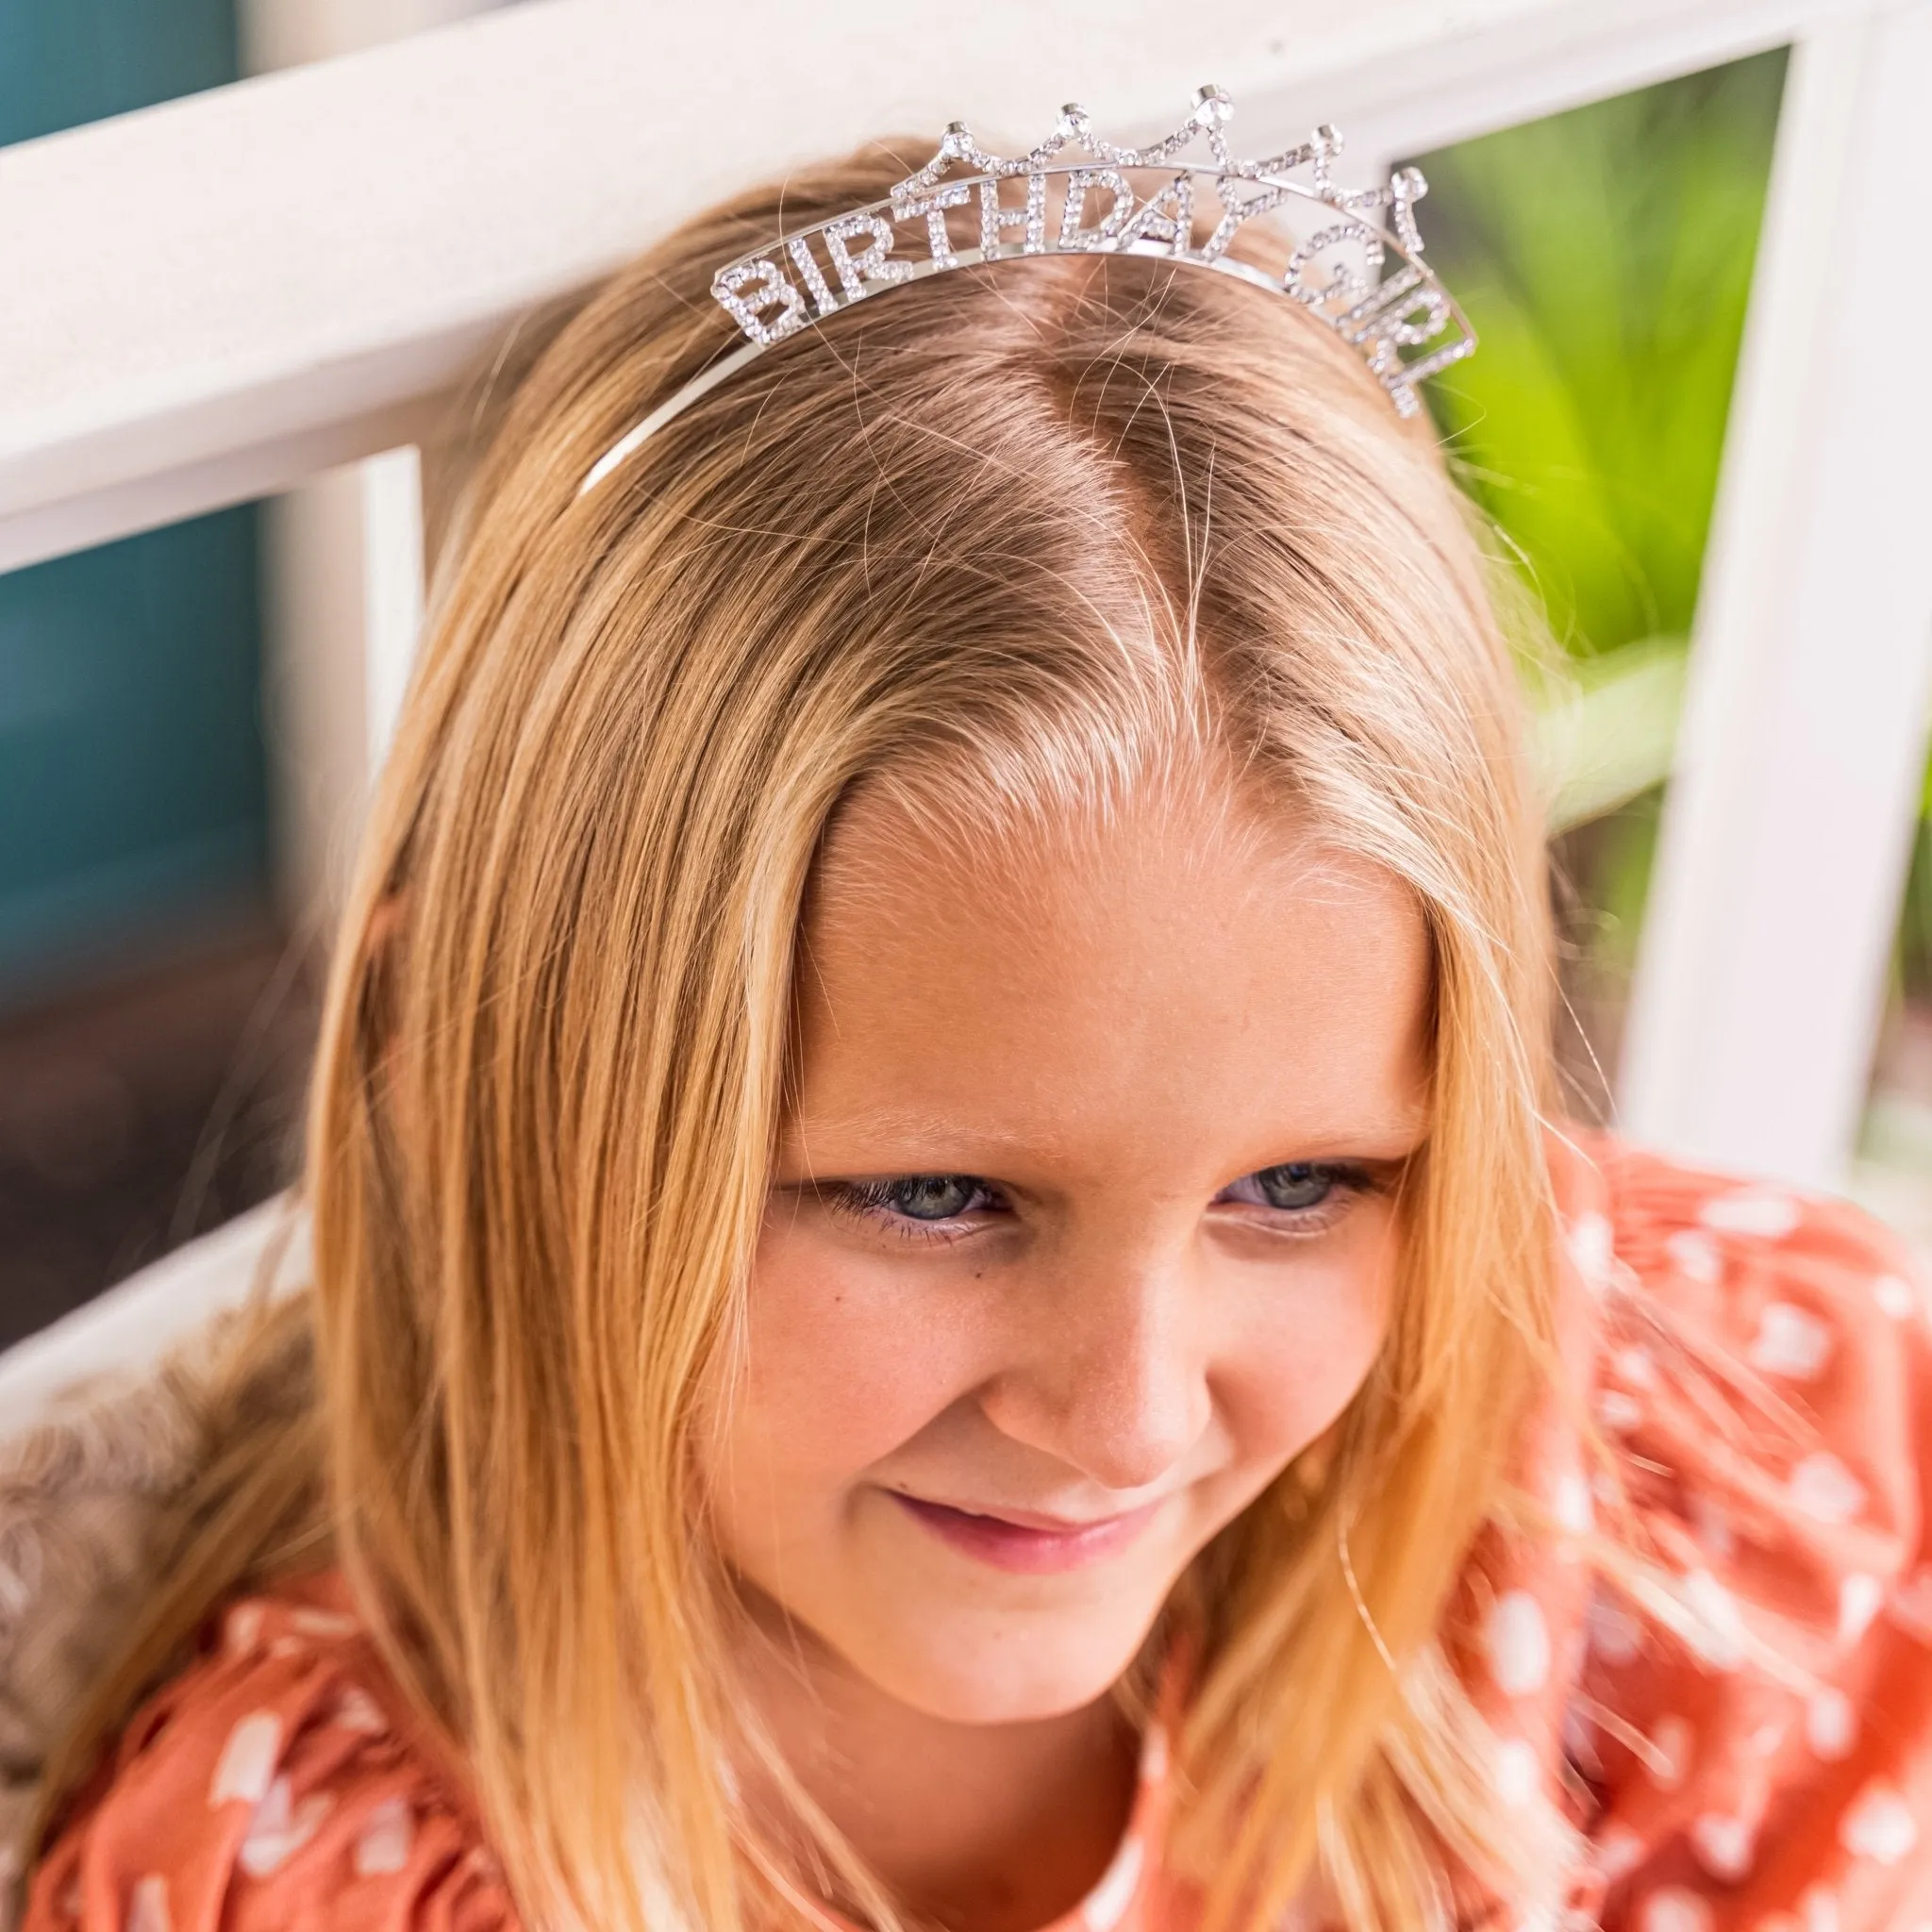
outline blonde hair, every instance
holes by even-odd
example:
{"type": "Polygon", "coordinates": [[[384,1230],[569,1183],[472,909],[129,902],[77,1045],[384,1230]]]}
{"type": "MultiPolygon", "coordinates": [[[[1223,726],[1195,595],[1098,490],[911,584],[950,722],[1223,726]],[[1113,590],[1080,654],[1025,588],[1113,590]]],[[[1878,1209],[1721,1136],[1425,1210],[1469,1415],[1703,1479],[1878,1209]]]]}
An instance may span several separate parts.
{"type": "Polygon", "coordinates": [[[708,1401],[724,1387],[785,1087],[795,928],[826,824],[860,783],[894,784],[940,815],[1057,814],[1211,754],[1250,791],[1407,882],[1433,941],[1431,1129],[1403,1191],[1403,1283],[1390,1341],[1321,1464],[1291,1469],[1200,1557],[1178,1596],[1199,1628],[1199,1685],[1179,1747],[1174,1856],[1208,1886],[1209,1926],[1267,1925],[1317,1867],[1357,1932],[1443,1926],[1464,1878],[1553,1902],[1567,1841],[1554,1812],[1502,1810],[1490,1739],[1456,1675],[1457,1577],[1480,1529],[1511,1511],[1505,1458],[1526,1400],[1552,1367],[1553,1221],[1540,1115],[1548,1094],[1550,952],[1541,817],[1523,765],[1521,701],[1480,547],[1428,435],[1404,426],[1355,357],[1294,304],[1190,268],[1108,256],[1012,262],[904,288],[776,347],[679,416],[585,500],[576,486],[605,447],[723,348],[729,325],[705,294],[712,266],[776,232],[876,196],[904,167],[877,151],[788,180],[693,223],[603,287],[536,355],[465,494],[337,953],[315,1077],[305,1186],[314,1214],[317,1407],[258,1445],[255,1496],[200,1507],[205,1560],[147,1636],[150,1664],[304,1512],[320,1438],[326,1527],[398,1674],[453,1741],[531,1922],[734,1931],[827,1877],[883,1923],[892,1903],[795,1790],[800,1827],[781,1844],[741,1815],[721,1764],[773,1756],[731,1689],[731,1585],[710,1542],[692,1450],[708,1401]]]}

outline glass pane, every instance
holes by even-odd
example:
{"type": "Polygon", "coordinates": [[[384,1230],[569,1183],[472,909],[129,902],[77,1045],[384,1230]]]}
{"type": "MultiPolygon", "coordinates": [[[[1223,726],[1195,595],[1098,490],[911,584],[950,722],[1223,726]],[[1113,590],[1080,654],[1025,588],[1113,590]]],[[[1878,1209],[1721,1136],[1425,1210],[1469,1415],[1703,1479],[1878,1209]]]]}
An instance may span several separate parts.
{"type": "Polygon", "coordinates": [[[1546,612],[1561,675],[1546,691],[1545,752],[1558,779],[1557,845],[1571,1017],[1564,1046],[1574,1108],[1589,1116],[1606,1112],[1639,936],[1770,168],[1786,61],[1781,49],[1418,158],[1431,187],[1419,213],[1430,257],[1481,335],[1480,353],[1430,384],[1432,406],[1458,477],[1498,528],[1531,599],[1546,612]]]}
{"type": "MultiPolygon", "coordinates": [[[[286,1179],[285,1150],[307,1051],[270,898],[268,788],[260,714],[258,512],[246,506],[0,576],[0,1348],[38,1327],[184,1238],[238,1211],[286,1179]]],[[[18,0],[0,8],[0,142],[19,141],[234,79],[237,70],[235,0],[18,0]]]]}
{"type": "Polygon", "coordinates": [[[180,931],[257,905],[267,896],[267,797],[259,704],[260,650],[255,509],[246,506],[0,576],[0,1015],[172,945],[180,931]]]}

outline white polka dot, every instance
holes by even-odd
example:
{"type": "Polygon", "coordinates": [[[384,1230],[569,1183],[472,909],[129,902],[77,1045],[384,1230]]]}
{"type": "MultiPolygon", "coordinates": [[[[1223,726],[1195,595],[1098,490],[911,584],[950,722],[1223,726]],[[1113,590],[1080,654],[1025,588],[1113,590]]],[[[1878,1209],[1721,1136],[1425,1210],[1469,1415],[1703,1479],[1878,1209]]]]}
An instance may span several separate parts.
{"type": "Polygon", "coordinates": [[[1598,1420],[1607,1430],[1616,1434],[1627,1434],[1638,1428],[1644,1420],[1643,1407],[1634,1397],[1619,1390],[1607,1390],[1599,1396],[1597,1407],[1598,1420]]]}
{"type": "Polygon", "coordinates": [[[1638,1921],[1642,1932],[1710,1932],[1714,1923],[1708,1905],[1688,1890],[1677,1887],[1667,1887],[1651,1893],[1642,1905],[1638,1921]]]}
{"type": "Polygon", "coordinates": [[[237,1857],[242,1870],[256,1879],[274,1874],[312,1837],[332,1807],[333,1799],[327,1792],[311,1793],[298,1805],[292,1804],[291,1781],[285,1776],[275,1777],[256,1812],[237,1857]]]}
{"type": "Polygon", "coordinates": [[[1652,1779],[1661,1790],[1672,1790],[1682,1785],[1690,1764],[1694,1737],[1690,1724],[1680,1715],[1669,1715],[1658,1721],[1650,1738],[1652,1755],[1648,1766],[1652,1779]]]}
{"type": "Polygon", "coordinates": [[[1840,1932],[1840,1914],[1837,1895],[1823,1886],[1812,1886],[1800,1897],[1799,1906],[1805,1932],[1840,1932]]]}
{"type": "Polygon", "coordinates": [[[1697,1217],[1704,1226],[1716,1231],[1779,1239],[1794,1231],[1801,1218],[1799,1204],[1788,1193],[1766,1190],[1749,1190],[1715,1197],[1703,1205],[1697,1217]]]}
{"type": "Polygon", "coordinates": [[[1137,1893],[1144,1850],[1138,1833],[1124,1841],[1105,1874],[1084,1902],[1081,1915],[1091,1932],[1109,1932],[1124,1917],[1137,1893]]]}
{"type": "Polygon", "coordinates": [[[375,1700],[360,1686],[351,1685],[343,1690],[331,1715],[331,1723],[351,1731],[373,1736],[382,1735],[389,1729],[388,1723],[375,1700]]]}
{"type": "Polygon", "coordinates": [[[1642,1626],[1624,1607],[1607,1595],[1600,1592],[1592,1597],[1587,1611],[1587,1632],[1591,1653],[1610,1666],[1627,1665],[1636,1659],[1642,1646],[1642,1626]]]}
{"type": "Polygon", "coordinates": [[[1611,1224],[1603,1214],[1592,1211],[1580,1214],[1569,1227],[1566,1244],[1571,1260],[1585,1284],[1593,1291],[1600,1291],[1607,1282],[1614,1256],[1614,1239],[1611,1224]]]}
{"type": "Polygon", "coordinates": [[[1733,1884],[1742,1879],[1751,1870],[1755,1849],[1755,1831],[1744,1820],[1708,1813],[1695,1820],[1690,1833],[1693,1852],[1700,1864],[1711,1876],[1733,1884]]]}
{"type": "Polygon", "coordinates": [[[1604,1829],[1595,1843],[1591,1859],[1607,1882],[1614,1883],[1638,1867],[1645,1858],[1647,1847],[1642,1837],[1626,1825],[1613,1824],[1604,1829]]]}
{"type": "Polygon", "coordinates": [[[1496,1790],[1505,1806],[1514,1809],[1523,1808],[1533,1802],[1541,1785],[1541,1769],[1536,1750],[1527,1740],[1509,1738],[1499,1744],[1494,1768],[1496,1790]]]}
{"type": "Polygon", "coordinates": [[[171,1932],[172,1923],[167,1881],[162,1874],[146,1874],[137,1881],[131,1890],[125,1923],[126,1932],[171,1932]]]}
{"type": "Polygon", "coordinates": [[[1696,1230],[1680,1230],[1666,1241],[1664,1249],[1674,1267],[1689,1279],[1703,1284],[1711,1284],[1719,1279],[1723,1271],[1722,1256],[1718,1245],[1708,1235],[1696,1230]]]}
{"type": "Polygon", "coordinates": [[[1548,1679],[1552,1657],[1550,1637],[1544,1616],[1535,1598],[1524,1591],[1511,1591],[1499,1597],[1491,1608],[1486,1624],[1485,1636],[1491,1674],[1499,1689],[1511,1697],[1524,1697],[1541,1689],[1548,1679]]]}
{"type": "Polygon", "coordinates": [[[1140,1762],[1140,1778],[1143,1784],[1158,1785],[1164,1782],[1169,1769],[1170,1756],[1167,1735],[1163,1726],[1157,1723],[1148,1724],[1142,1739],[1140,1762]]]}
{"type": "Polygon", "coordinates": [[[1856,1709],[1844,1692],[1831,1686],[1815,1692],[1807,1702],[1805,1713],[1805,1736],[1811,1752],[1824,1762],[1838,1762],[1849,1756],[1856,1740],[1857,1724],[1856,1709]]]}
{"type": "Polygon", "coordinates": [[[1618,1377],[1631,1388],[1647,1391],[1655,1389],[1657,1383],[1656,1362],[1648,1349],[1639,1344],[1630,1344],[1617,1350],[1612,1357],[1611,1367],[1618,1377]]]}
{"type": "Polygon", "coordinates": [[[1830,1357],[1835,1339],[1831,1326],[1813,1312],[1791,1303],[1774,1302],[1760,1310],[1757,1331],[1746,1353],[1747,1362],[1759,1372],[1799,1381],[1816,1380],[1830,1357]]]}
{"type": "Polygon", "coordinates": [[[1890,1620],[1922,1642],[1932,1643],[1932,1565],[1916,1571],[1893,1591],[1888,1608],[1890,1620]]]}
{"type": "Polygon", "coordinates": [[[1745,1748],[1752,1756],[1766,1759],[1775,1757],[1782,1748],[1790,1728],[1788,1721],[1774,1719],[1759,1724],[1745,1737],[1745,1748]]]}
{"type": "Polygon", "coordinates": [[[1888,1274],[1875,1278],[1872,1285],[1873,1297],[1883,1313],[1896,1321],[1907,1320],[1920,1311],[1920,1298],[1912,1284],[1902,1276],[1888,1274]]]}
{"type": "Polygon", "coordinates": [[[1839,1823],[1840,1841],[1848,1852],[1886,1866],[1897,1865],[1917,1845],[1919,1834],[1911,1810],[1896,1789],[1884,1781],[1874,1780],[1865,1785],[1839,1823]]]}
{"type": "Polygon", "coordinates": [[[1712,1572],[1701,1569],[1686,1573],[1684,1580],[1684,1592],[1687,1600],[1701,1619],[1727,1637],[1740,1636],[1745,1627],[1736,1596],[1712,1572]]]}
{"type": "Polygon", "coordinates": [[[1838,1635],[1840,1644],[1853,1644],[1863,1637],[1884,1604],[1885,1591],[1881,1581],[1868,1574],[1854,1572],[1840,1580],[1838,1635]]]}
{"type": "Polygon", "coordinates": [[[1553,1486],[1551,1500],[1552,1512],[1559,1528],[1572,1537],[1588,1536],[1594,1528],[1595,1515],[1589,1486],[1580,1471],[1572,1469],[1564,1472],[1553,1486]]]}
{"type": "Polygon", "coordinates": [[[211,1807],[235,1800],[258,1805],[267,1793],[281,1745],[281,1723],[274,1713],[259,1710],[240,1720],[231,1731],[213,1774],[208,1797],[211,1807]]]}
{"type": "Polygon", "coordinates": [[[352,1862],[358,1877],[399,1872],[407,1865],[413,1845],[414,1823],[409,1805],[401,1797],[390,1797],[373,1807],[356,1844],[352,1862]]]}
{"type": "Polygon", "coordinates": [[[1820,1522],[1835,1524],[1851,1521],[1863,1509],[1867,1495],[1863,1486],[1836,1456],[1827,1451],[1818,1451],[1805,1457],[1792,1469],[1787,1489],[1794,1507],[1820,1522]]]}
{"type": "Polygon", "coordinates": [[[343,1638],[356,1635],[360,1627],[355,1619],[343,1614],[311,1607],[299,1607],[291,1611],[290,1621],[293,1628],[308,1635],[328,1638],[343,1638]]]}
{"type": "Polygon", "coordinates": [[[243,1656],[253,1651],[258,1640],[265,1612],[263,1605],[258,1601],[248,1601],[236,1606],[225,1617],[224,1628],[224,1643],[229,1656],[243,1656]]]}
{"type": "Polygon", "coordinates": [[[1736,1538],[1726,1512],[1710,1497],[1701,1492],[1694,1492],[1687,1500],[1686,1510],[1693,1534],[1702,1548],[1716,1558],[1725,1559],[1736,1554],[1736,1538]]]}

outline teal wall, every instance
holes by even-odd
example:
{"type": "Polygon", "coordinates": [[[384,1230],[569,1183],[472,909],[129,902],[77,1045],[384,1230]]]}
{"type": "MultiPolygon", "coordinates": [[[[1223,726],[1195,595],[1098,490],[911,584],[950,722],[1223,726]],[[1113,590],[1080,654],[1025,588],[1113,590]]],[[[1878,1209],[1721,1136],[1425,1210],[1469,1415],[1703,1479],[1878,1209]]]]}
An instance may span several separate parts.
{"type": "Polygon", "coordinates": [[[231,81],[238,74],[235,11],[232,0],[0,0],[0,144],[21,141],[231,81]]]}
{"type": "MultiPolygon", "coordinates": [[[[0,576],[0,1008],[18,1006],[109,962],[122,963],[266,891],[267,793],[261,727],[257,510],[247,506],[0,576]]],[[[0,143],[19,141],[234,79],[238,71],[234,0],[0,0],[0,143]]]]}

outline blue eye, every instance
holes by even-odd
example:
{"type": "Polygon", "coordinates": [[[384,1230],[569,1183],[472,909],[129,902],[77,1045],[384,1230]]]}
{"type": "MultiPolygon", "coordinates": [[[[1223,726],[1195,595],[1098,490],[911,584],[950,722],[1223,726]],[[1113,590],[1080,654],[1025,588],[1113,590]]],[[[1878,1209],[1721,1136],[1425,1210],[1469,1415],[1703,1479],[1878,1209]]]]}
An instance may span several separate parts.
{"type": "Polygon", "coordinates": [[[1288,1218],[1280,1225],[1301,1232],[1315,1232],[1345,1214],[1352,1197],[1376,1190],[1372,1174],[1353,1162],[1294,1161],[1273,1165],[1242,1176],[1224,1190],[1218,1200],[1260,1208],[1288,1218]]]}
{"type": "Polygon", "coordinates": [[[1333,1169],[1307,1162],[1291,1162],[1257,1171],[1251,1178],[1266,1206],[1282,1210],[1306,1210],[1322,1205],[1336,1186],[1337,1178],[1333,1169]]]}
{"type": "Polygon", "coordinates": [[[1008,1205],[995,1185],[971,1174],[915,1174],[871,1180],[819,1183],[816,1191],[829,1208],[897,1238],[949,1241],[978,1232],[1008,1211],[1008,1205]]]}
{"type": "Polygon", "coordinates": [[[986,1191],[983,1183],[971,1176],[952,1174],[922,1174],[906,1176],[878,1184],[875,1191],[868,1190],[868,1205],[915,1221],[933,1222],[957,1218],[979,1203],[986,1191]]]}

